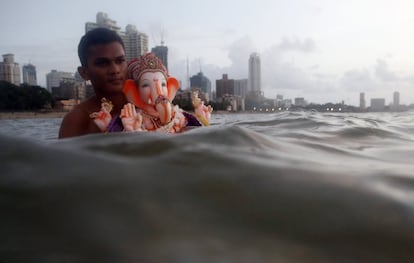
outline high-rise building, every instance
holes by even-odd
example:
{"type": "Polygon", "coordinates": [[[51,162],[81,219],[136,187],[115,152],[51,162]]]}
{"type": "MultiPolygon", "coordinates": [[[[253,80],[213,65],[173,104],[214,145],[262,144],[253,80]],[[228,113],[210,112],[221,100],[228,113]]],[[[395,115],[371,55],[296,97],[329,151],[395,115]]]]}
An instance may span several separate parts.
{"type": "Polygon", "coordinates": [[[148,37],[146,34],[139,32],[136,28],[136,26],[128,24],[126,27],[126,31],[124,32],[119,32],[120,35],[123,40],[125,47],[125,51],[127,60],[130,61],[135,58],[140,56],[148,52],[148,37]]]}
{"type": "Polygon", "coordinates": [[[261,66],[260,57],[258,53],[252,53],[249,58],[248,65],[248,90],[249,92],[253,92],[257,94],[261,94],[261,66]]]}
{"type": "Polygon", "coordinates": [[[211,88],[211,81],[200,71],[198,74],[191,77],[190,80],[191,89],[198,89],[205,94],[206,94],[206,102],[210,101],[212,99],[211,88]]]}
{"type": "Polygon", "coordinates": [[[155,54],[162,62],[167,69],[168,71],[168,47],[164,45],[164,43],[165,42],[161,41],[161,45],[159,46],[157,46],[151,49],[151,52],[155,54]]]}
{"type": "Polygon", "coordinates": [[[51,72],[46,75],[46,79],[47,89],[50,93],[51,92],[53,91],[53,88],[60,87],[60,84],[63,79],[74,79],[74,74],[67,72],[63,72],[55,70],[51,70],[51,72]]]}
{"type": "Polygon", "coordinates": [[[365,93],[361,92],[363,93],[360,93],[360,108],[361,110],[365,110],[366,106],[365,97],[365,93]]]}
{"type": "Polygon", "coordinates": [[[9,82],[15,85],[20,85],[21,79],[20,71],[20,67],[18,63],[15,63],[14,58],[14,54],[4,54],[3,57],[3,62],[0,62],[0,80],[8,81],[9,82]]]}
{"type": "Polygon", "coordinates": [[[23,65],[22,69],[23,77],[23,83],[30,84],[28,85],[36,86],[37,84],[37,80],[36,67],[33,65],[29,63],[30,64],[23,65]]]}
{"type": "Polygon", "coordinates": [[[115,20],[110,19],[106,13],[98,12],[96,18],[96,23],[92,22],[85,23],[85,31],[87,32],[93,29],[101,27],[107,28],[111,30],[116,31],[122,39],[124,43],[125,48],[126,58],[129,61],[135,58],[148,52],[148,36],[145,34],[138,31],[134,25],[127,25],[124,33],[121,29],[117,24],[115,20]]]}
{"type": "Polygon", "coordinates": [[[398,107],[400,103],[400,93],[396,91],[396,92],[393,93],[393,105],[394,107],[398,107]]]}
{"type": "Polygon", "coordinates": [[[87,32],[96,28],[104,27],[114,31],[119,32],[121,28],[118,25],[117,27],[116,21],[109,18],[107,14],[102,12],[98,12],[96,16],[96,23],[92,22],[89,22],[85,23],[85,32],[87,32]]]}
{"type": "Polygon", "coordinates": [[[229,79],[227,74],[223,74],[222,77],[222,79],[216,80],[216,96],[217,98],[221,98],[230,95],[234,95],[235,84],[235,80],[233,79],[229,79]]]}

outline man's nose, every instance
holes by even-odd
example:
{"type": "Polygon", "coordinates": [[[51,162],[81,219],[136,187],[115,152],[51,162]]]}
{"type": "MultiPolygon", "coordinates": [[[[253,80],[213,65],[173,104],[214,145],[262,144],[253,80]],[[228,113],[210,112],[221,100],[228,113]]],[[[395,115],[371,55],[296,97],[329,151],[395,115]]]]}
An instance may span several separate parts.
{"type": "Polygon", "coordinates": [[[110,63],[109,72],[109,73],[114,74],[118,74],[120,72],[121,66],[121,65],[113,61],[110,63]]]}

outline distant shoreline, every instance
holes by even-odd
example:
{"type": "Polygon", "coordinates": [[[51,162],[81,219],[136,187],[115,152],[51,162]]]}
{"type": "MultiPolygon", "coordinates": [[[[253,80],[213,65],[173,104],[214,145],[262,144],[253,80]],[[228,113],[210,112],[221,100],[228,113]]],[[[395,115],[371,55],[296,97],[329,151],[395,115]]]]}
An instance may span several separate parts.
{"type": "Polygon", "coordinates": [[[66,111],[16,111],[14,112],[0,112],[0,119],[32,119],[39,118],[37,119],[46,118],[63,118],[63,116],[68,112],[66,111]]]}

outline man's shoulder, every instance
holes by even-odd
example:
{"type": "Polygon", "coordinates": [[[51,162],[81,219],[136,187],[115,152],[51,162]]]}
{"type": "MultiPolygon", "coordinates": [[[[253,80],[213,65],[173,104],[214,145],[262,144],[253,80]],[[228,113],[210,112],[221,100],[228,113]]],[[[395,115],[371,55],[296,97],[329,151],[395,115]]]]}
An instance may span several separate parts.
{"type": "Polygon", "coordinates": [[[89,133],[96,132],[97,127],[95,127],[90,117],[90,115],[94,109],[90,102],[86,101],[76,106],[69,112],[65,116],[62,121],[59,133],[59,138],[70,137],[77,136],[89,133]]]}
{"type": "Polygon", "coordinates": [[[65,115],[69,118],[77,118],[84,119],[88,120],[90,118],[89,115],[93,112],[97,110],[96,107],[90,99],[89,99],[77,105],[70,111],[65,115]]]}

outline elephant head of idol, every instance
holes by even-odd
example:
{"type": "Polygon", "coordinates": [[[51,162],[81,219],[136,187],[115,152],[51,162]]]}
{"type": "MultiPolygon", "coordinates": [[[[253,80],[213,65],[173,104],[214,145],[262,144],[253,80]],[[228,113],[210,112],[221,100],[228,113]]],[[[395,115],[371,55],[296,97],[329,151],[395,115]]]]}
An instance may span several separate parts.
{"type": "Polygon", "coordinates": [[[172,117],[172,101],[174,98],[179,87],[178,81],[174,78],[168,76],[167,70],[160,59],[152,53],[147,53],[131,61],[128,66],[128,74],[129,78],[126,82],[123,91],[125,93],[127,100],[139,108],[145,113],[158,118],[163,125],[171,121],[172,117]]]}

